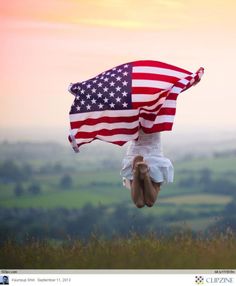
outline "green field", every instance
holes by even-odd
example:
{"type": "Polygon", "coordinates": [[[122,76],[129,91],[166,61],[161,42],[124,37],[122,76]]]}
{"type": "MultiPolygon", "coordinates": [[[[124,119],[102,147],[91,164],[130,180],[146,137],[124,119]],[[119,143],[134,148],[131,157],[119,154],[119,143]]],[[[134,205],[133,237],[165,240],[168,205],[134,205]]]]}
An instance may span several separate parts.
{"type": "Polygon", "coordinates": [[[183,205],[181,206],[190,205],[222,205],[226,204],[230,202],[232,198],[229,196],[224,195],[220,195],[198,194],[189,194],[187,195],[181,195],[173,197],[164,198],[159,202],[166,203],[171,203],[175,205],[183,205]]]}
{"type": "Polygon", "coordinates": [[[215,173],[219,175],[221,175],[227,171],[231,171],[236,172],[236,160],[235,156],[231,156],[233,157],[225,157],[201,158],[197,158],[189,161],[179,162],[177,168],[179,169],[192,170],[194,171],[199,170],[204,168],[208,168],[215,173]]]}
{"type": "MultiPolygon", "coordinates": [[[[6,183],[0,181],[0,206],[8,208],[38,208],[51,209],[56,208],[79,209],[83,208],[86,204],[91,204],[95,206],[113,206],[122,203],[132,209],[136,207],[131,203],[130,191],[124,188],[119,173],[119,167],[121,159],[121,152],[114,153],[110,147],[101,149],[101,153],[96,157],[97,152],[93,147],[89,153],[87,150],[77,156],[70,154],[64,154],[62,149],[58,148],[58,153],[56,157],[51,156],[51,151],[46,149],[46,155],[40,157],[40,154],[35,155],[32,145],[32,149],[30,155],[25,154],[20,160],[15,160],[17,165],[28,163],[36,172],[21,184],[26,190],[32,182],[40,183],[41,191],[39,195],[33,195],[25,191],[22,195],[17,197],[14,193],[14,189],[16,184],[12,182],[6,183]],[[72,187],[67,188],[60,187],[60,180],[63,175],[69,173],[73,181],[72,187]],[[57,172],[50,172],[55,164],[62,168],[57,172]],[[43,172],[36,171],[43,167],[49,168],[49,172],[43,172]]],[[[215,192],[206,193],[200,183],[191,184],[191,178],[197,182],[205,171],[210,170],[212,180],[226,180],[236,185],[236,156],[221,156],[223,157],[199,158],[191,159],[183,161],[174,162],[175,170],[175,180],[173,184],[163,185],[156,204],[151,208],[144,208],[139,210],[140,214],[157,216],[158,219],[169,215],[174,218],[175,214],[184,213],[186,218],[179,221],[168,221],[169,226],[176,223],[179,225],[184,224],[188,218],[188,227],[197,230],[206,229],[222,211],[227,204],[231,202],[236,191],[235,189],[230,190],[225,194],[223,188],[221,192],[215,192]],[[190,178],[190,186],[181,185],[181,182],[187,178],[190,178]]],[[[39,146],[41,149],[46,147],[39,146]]]]}

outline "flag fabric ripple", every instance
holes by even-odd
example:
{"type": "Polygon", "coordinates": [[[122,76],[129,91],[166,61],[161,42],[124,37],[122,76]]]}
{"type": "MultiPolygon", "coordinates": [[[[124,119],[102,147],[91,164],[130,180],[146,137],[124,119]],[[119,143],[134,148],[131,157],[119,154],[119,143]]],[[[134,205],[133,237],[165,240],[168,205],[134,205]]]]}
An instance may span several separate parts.
{"type": "Polygon", "coordinates": [[[91,142],[96,139],[119,145],[123,145],[127,142],[138,138],[139,130],[141,127],[145,133],[151,133],[171,130],[172,128],[176,111],[176,102],[179,94],[199,82],[204,72],[203,67],[194,73],[172,65],[157,61],[145,60],[141,60],[120,65],[104,72],[91,79],[81,82],[70,84],[69,90],[75,97],[70,112],[70,131],[69,140],[75,152],[78,152],[81,145],[91,142]]]}

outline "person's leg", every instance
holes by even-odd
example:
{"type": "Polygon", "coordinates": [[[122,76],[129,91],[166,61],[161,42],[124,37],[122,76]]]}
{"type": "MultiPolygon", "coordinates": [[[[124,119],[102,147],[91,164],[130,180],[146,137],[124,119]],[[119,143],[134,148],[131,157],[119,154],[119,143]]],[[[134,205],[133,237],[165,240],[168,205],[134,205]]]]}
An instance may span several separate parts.
{"type": "Polygon", "coordinates": [[[140,178],[141,178],[143,183],[144,199],[145,204],[149,207],[152,207],[155,202],[156,202],[157,196],[160,190],[160,183],[156,183],[152,181],[148,172],[148,167],[146,163],[138,163],[140,178]]]}
{"type": "Polygon", "coordinates": [[[141,208],[145,206],[144,196],[143,185],[141,180],[140,179],[140,175],[138,163],[143,161],[143,157],[141,156],[137,156],[134,158],[133,165],[133,179],[131,182],[131,197],[135,205],[139,208],[141,208]]]}
{"type": "Polygon", "coordinates": [[[152,207],[155,203],[157,199],[158,194],[160,190],[160,185],[162,184],[158,183],[152,182],[149,176],[145,176],[144,181],[144,199],[145,203],[148,207],[152,207]]]}

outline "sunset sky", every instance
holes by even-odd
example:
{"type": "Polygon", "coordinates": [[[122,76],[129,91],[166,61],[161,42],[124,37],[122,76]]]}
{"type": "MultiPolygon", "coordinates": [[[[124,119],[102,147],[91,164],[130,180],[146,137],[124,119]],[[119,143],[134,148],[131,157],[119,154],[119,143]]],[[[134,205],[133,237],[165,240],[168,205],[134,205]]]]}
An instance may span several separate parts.
{"type": "Polygon", "coordinates": [[[232,0],[221,1],[217,0],[126,0],[93,0],[14,0],[8,1],[0,0],[0,58],[1,64],[0,79],[0,128],[33,128],[44,127],[69,129],[69,110],[74,97],[66,91],[70,82],[76,82],[88,79],[107,69],[123,63],[141,59],[149,59],[162,61],[173,64],[194,72],[202,65],[205,69],[205,74],[199,84],[179,96],[174,128],[211,128],[217,132],[218,128],[231,127],[236,127],[236,95],[234,86],[236,59],[236,1],[232,0]]]}

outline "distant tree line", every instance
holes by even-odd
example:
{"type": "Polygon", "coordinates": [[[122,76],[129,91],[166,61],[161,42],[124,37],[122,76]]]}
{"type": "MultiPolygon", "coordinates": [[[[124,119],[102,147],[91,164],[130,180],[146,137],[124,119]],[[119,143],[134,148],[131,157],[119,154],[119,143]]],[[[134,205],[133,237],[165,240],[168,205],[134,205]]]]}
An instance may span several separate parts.
{"type": "Polygon", "coordinates": [[[31,180],[34,175],[39,175],[39,174],[43,175],[60,174],[68,173],[72,171],[70,167],[65,167],[60,163],[59,162],[52,164],[46,164],[42,165],[37,168],[28,163],[17,163],[13,160],[6,160],[2,162],[0,162],[0,182],[4,183],[15,182],[19,182],[31,180]]]}
{"type": "Polygon", "coordinates": [[[29,239],[46,240],[51,239],[62,240],[70,238],[71,239],[86,239],[94,234],[108,238],[115,236],[127,236],[132,232],[139,234],[144,234],[150,232],[154,232],[161,235],[167,232],[165,225],[161,220],[153,216],[145,216],[136,209],[132,209],[126,205],[122,204],[110,207],[106,206],[98,206],[96,207],[90,204],[86,204],[82,209],[67,209],[63,208],[51,209],[27,208],[28,209],[18,208],[0,208],[0,215],[1,222],[0,227],[0,242],[4,242],[8,239],[12,239],[20,242],[29,239]]]}
{"type": "Polygon", "coordinates": [[[18,197],[22,196],[23,194],[28,193],[34,195],[39,195],[41,192],[41,185],[39,183],[35,182],[36,183],[32,183],[27,187],[29,188],[25,188],[21,183],[17,183],[15,186],[14,190],[14,194],[18,197]]]}
{"type": "Polygon", "coordinates": [[[60,178],[58,184],[58,188],[67,190],[73,187],[73,181],[72,176],[68,174],[68,168],[64,168],[60,163],[56,163],[53,165],[44,165],[37,169],[31,165],[27,163],[19,164],[12,160],[7,160],[0,163],[0,183],[8,184],[9,183],[16,183],[13,189],[15,196],[19,197],[24,194],[28,193],[29,194],[36,195],[40,194],[42,189],[40,182],[35,181],[35,176],[40,174],[46,175],[59,174],[60,178]],[[26,181],[28,186],[26,188],[25,186],[26,181]]]}
{"type": "MultiPolygon", "coordinates": [[[[167,235],[172,235],[181,229],[178,227],[167,227],[167,223],[187,220],[196,217],[206,216],[206,212],[199,214],[195,214],[185,211],[179,211],[174,214],[167,214],[159,218],[152,215],[143,215],[141,211],[124,204],[120,204],[109,206],[95,206],[88,204],[80,209],[72,209],[58,208],[54,209],[28,208],[0,208],[0,218],[1,222],[0,227],[0,243],[10,239],[22,242],[28,239],[45,240],[56,239],[54,240],[76,239],[87,240],[92,234],[107,238],[111,238],[115,236],[120,237],[127,237],[130,233],[143,234],[153,233],[158,236],[167,235]]],[[[225,231],[229,228],[236,233],[236,202],[235,200],[226,206],[221,215],[221,219],[215,223],[215,225],[210,228],[219,231],[225,231]]],[[[212,210],[208,213],[212,215],[212,210]]]]}
{"type": "MultiPolygon", "coordinates": [[[[20,182],[19,182],[15,184],[14,190],[13,190],[16,197],[19,197],[25,194],[38,195],[40,194],[42,190],[41,185],[39,182],[34,182],[30,183],[28,187],[24,187],[24,185],[20,182]]],[[[67,174],[61,176],[58,187],[61,189],[66,190],[70,190],[73,186],[73,180],[71,176],[67,174]]]]}
{"type": "Polygon", "coordinates": [[[4,183],[15,182],[23,181],[26,180],[30,179],[34,172],[34,171],[31,165],[25,163],[21,165],[16,164],[14,161],[10,160],[6,160],[0,164],[0,181],[4,183]]]}
{"type": "MultiPolygon", "coordinates": [[[[229,180],[224,178],[225,174],[219,179],[213,179],[213,175],[212,171],[207,168],[206,168],[199,170],[198,172],[196,171],[182,170],[182,173],[186,174],[185,175],[185,177],[178,182],[178,186],[180,187],[189,188],[198,188],[198,189],[207,193],[211,193],[225,195],[229,195],[236,196],[236,184],[229,180]]],[[[232,175],[231,172],[230,175],[232,175]]]]}

